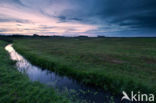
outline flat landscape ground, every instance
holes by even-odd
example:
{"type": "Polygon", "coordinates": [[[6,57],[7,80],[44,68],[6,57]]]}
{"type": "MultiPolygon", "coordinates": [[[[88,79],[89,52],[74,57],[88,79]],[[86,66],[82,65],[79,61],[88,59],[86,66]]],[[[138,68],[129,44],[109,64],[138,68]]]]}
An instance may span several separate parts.
{"type": "Polygon", "coordinates": [[[155,90],[156,84],[156,38],[79,38],[61,38],[57,37],[45,38],[41,38],[22,38],[14,39],[14,46],[16,50],[28,59],[33,63],[41,66],[46,67],[55,71],[72,77],[85,83],[94,85],[97,87],[101,87],[105,89],[109,89],[115,92],[119,92],[123,90],[131,91],[137,89],[147,92],[148,91],[156,93],[156,88],[155,90]]]}
{"type": "Polygon", "coordinates": [[[10,59],[8,52],[4,50],[5,46],[9,43],[0,40],[0,103],[71,103],[70,100],[66,100],[68,99],[62,96],[56,92],[55,92],[53,88],[47,88],[47,87],[42,85],[39,83],[35,82],[31,82],[26,76],[22,74],[17,70],[15,66],[15,62],[11,60],[10,59]]]}

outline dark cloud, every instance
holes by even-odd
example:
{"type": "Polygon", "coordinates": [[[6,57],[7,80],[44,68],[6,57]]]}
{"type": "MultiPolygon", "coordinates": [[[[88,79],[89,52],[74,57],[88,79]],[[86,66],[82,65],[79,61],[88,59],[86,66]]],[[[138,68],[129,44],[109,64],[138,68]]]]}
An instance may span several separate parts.
{"type": "Polygon", "coordinates": [[[0,18],[0,22],[11,22],[24,23],[31,23],[31,21],[20,19],[8,18],[9,19],[0,18]]]}
{"type": "Polygon", "coordinates": [[[58,18],[62,21],[66,20],[66,17],[64,16],[59,16],[58,18]]]}
{"type": "Polygon", "coordinates": [[[68,17],[64,16],[60,16],[56,17],[61,21],[59,22],[66,22],[75,21],[84,22],[88,22],[83,19],[78,17],[71,17],[73,18],[66,16],[68,17]]]}
{"type": "Polygon", "coordinates": [[[44,25],[40,25],[39,28],[42,29],[51,29],[56,28],[58,27],[44,25]]]}
{"type": "MultiPolygon", "coordinates": [[[[141,30],[141,28],[144,29],[156,29],[156,0],[98,0],[90,2],[90,0],[84,0],[85,2],[80,1],[82,0],[78,1],[82,3],[80,3],[80,8],[76,10],[75,11],[71,10],[71,15],[69,12],[69,10],[66,15],[68,16],[66,18],[70,17],[79,18],[76,20],[85,22],[87,23],[105,25],[105,24],[110,25],[114,25],[123,26],[131,28],[135,28],[141,30]],[[88,1],[88,4],[86,3],[88,1]],[[72,12],[77,12],[75,13],[72,12]],[[68,13],[69,15],[67,15],[68,13]],[[84,3],[86,4],[83,4],[84,3]]],[[[156,31],[152,30],[155,34],[156,36],[156,31]]]]}
{"type": "MultiPolygon", "coordinates": [[[[100,27],[96,30],[91,30],[87,32],[90,33],[97,33],[104,34],[106,33],[116,35],[114,34],[118,35],[123,32],[125,36],[126,35],[125,33],[134,35],[143,35],[141,34],[149,35],[151,34],[156,36],[156,0],[1,0],[0,3],[3,1],[13,3],[13,2],[17,4],[22,6],[29,5],[29,9],[35,9],[33,8],[34,6],[36,11],[37,10],[43,15],[53,18],[57,18],[59,20],[59,24],[61,22],[71,22],[75,21],[79,22],[83,24],[95,25],[100,27]],[[55,7],[56,8],[51,8],[51,7],[55,7]]],[[[0,22],[4,22],[15,21],[20,23],[24,22],[28,22],[29,21],[22,20],[4,19],[0,19],[0,22]]],[[[50,29],[55,27],[49,27],[45,25],[40,27],[42,29],[50,29]]],[[[72,32],[75,29],[71,29],[72,32]]]]}
{"type": "Polygon", "coordinates": [[[0,28],[0,33],[8,31],[8,29],[4,29],[0,28]]]}
{"type": "Polygon", "coordinates": [[[27,5],[25,5],[20,1],[22,0],[0,0],[0,3],[6,3],[11,4],[9,3],[17,5],[25,6],[27,5]]]}
{"type": "Polygon", "coordinates": [[[22,0],[10,0],[13,2],[23,6],[27,6],[25,5],[20,1],[22,0]]]}
{"type": "Polygon", "coordinates": [[[114,2],[114,0],[111,0],[109,1],[109,5],[111,5],[112,2],[110,1],[112,1],[115,3],[113,4],[112,5],[113,6],[106,7],[107,9],[103,11],[103,15],[102,12],[99,15],[103,18],[108,19],[110,17],[109,23],[115,24],[119,24],[121,26],[129,26],[135,28],[133,27],[140,28],[156,28],[156,5],[156,1],[154,0],[137,0],[132,2],[131,0],[125,0],[126,1],[122,2],[124,0],[120,0],[117,2],[114,2]]]}

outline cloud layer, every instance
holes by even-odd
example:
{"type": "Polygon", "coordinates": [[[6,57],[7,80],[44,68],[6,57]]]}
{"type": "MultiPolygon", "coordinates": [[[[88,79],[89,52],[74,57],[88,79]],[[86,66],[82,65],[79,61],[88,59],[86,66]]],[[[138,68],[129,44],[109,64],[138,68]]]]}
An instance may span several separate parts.
{"type": "Polygon", "coordinates": [[[95,36],[99,35],[112,36],[156,36],[156,1],[154,0],[0,0],[0,34],[14,34],[12,33],[20,34],[24,34],[31,35],[35,33],[42,35],[60,35],[71,36],[82,35],[95,36]]]}

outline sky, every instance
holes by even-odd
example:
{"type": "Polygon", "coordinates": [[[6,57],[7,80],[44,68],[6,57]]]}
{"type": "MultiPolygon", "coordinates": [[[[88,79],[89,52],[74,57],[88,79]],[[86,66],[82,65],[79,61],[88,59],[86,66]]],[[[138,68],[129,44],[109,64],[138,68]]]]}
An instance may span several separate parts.
{"type": "Polygon", "coordinates": [[[99,36],[118,37],[156,37],[156,0],[0,0],[0,34],[19,34],[30,35],[34,34],[43,35],[49,35],[72,36],[85,35],[90,36],[96,36],[101,35],[99,36]]]}

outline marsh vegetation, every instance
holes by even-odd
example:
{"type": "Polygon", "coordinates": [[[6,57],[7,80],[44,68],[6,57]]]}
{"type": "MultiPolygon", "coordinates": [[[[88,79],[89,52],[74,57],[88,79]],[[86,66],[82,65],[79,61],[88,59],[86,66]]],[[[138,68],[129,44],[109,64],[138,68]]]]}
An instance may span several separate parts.
{"type": "MultiPolygon", "coordinates": [[[[12,38],[12,37],[8,39],[8,40],[13,42],[13,46],[16,50],[16,51],[22,55],[33,64],[49,70],[59,74],[59,75],[68,77],[73,79],[80,83],[90,86],[96,89],[100,89],[107,92],[111,93],[114,97],[111,97],[113,102],[114,102],[113,98],[122,93],[123,90],[127,92],[134,91],[140,91],[144,93],[151,93],[156,94],[156,81],[155,83],[156,75],[156,38],[91,38],[77,37],[73,38],[57,37],[50,37],[46,38],[42,37],[34,37],[36,38],[27,37],[12,38]]],[[[1,58],[4,58],[4,54],[6,59],[7,60],[3,59],[1,63],[2,66],[0,75],[4,78],[0,79],[0,83],[8,85],[4,88],[1,85],[1,88],[4,92],[1,94],[3,98],[0,98],[4,101],[9,97],[5,95],[9,92],[14,95],[15,91],[20,94],[21,93],[18,88],[22,88],[21,86],[25,85],[28,87],[23,90],[27,93],[31,94],[39,92],[38,97],[42,95],[41,91],[48,91],[46,97],[43,96],[41,102],[43,103],[47,100],[56,102],[71,102],[69,98],[68,99],[64,96],[58,93],[52,88],[48,88],[39,83],[32,83],[26,76],[19,73],[16,69],[12,69],[15,63],[10,60],[8,54],[3,49],[8,43],[6,38],[5,42],[1,40],[1,58]],[[7,86],[12,86],[13,88],[10,92],[7,86]],[[14,78],[19,78],[20,75],[19,81],[16,81],[14,78]],[[26,92],[27,89],[32,89],[32,91],[26,92]],[[16,82],[20,82],[20,86],[17,85],[16,82]],[[11,80],[10,76],[15,77],[11,80]],[[54,98],[50,98],[52,94],[54,98]],[[5,82],[6,80],[11,82],[5,82]],[[17,73],[15,76],[14,72],[17,73]],[[33,88],[36,86],[37,89],[33,88]],[[18,87],[16,91],[16,86],[18,87]]],[[[29,98],[20,97],[19,101],[23,101],[28,100],[34,97],[38,99],[36,96],[30,95],[29,98]]],[[[18,96],[16,97],[9,101],[18,101],[18,96]]]]}
{"type": "Polygon", "coordinates": [[[21,39],[15,40],[15,44],[14,46],[18,52],[25,56],[29,60],[33,63],[42,67],[45,67],[61,74],[69,76],[74,78],[86,84],[94,85],[96,87],[112,91],[115,95],[115,93],[119,93],[123,90],[129,91],[134,90],[141,90],[144,92],[153,92],[155,87],[156,71],[156,38],[59,38],[49,38],[27,39],[21,39]]]}

